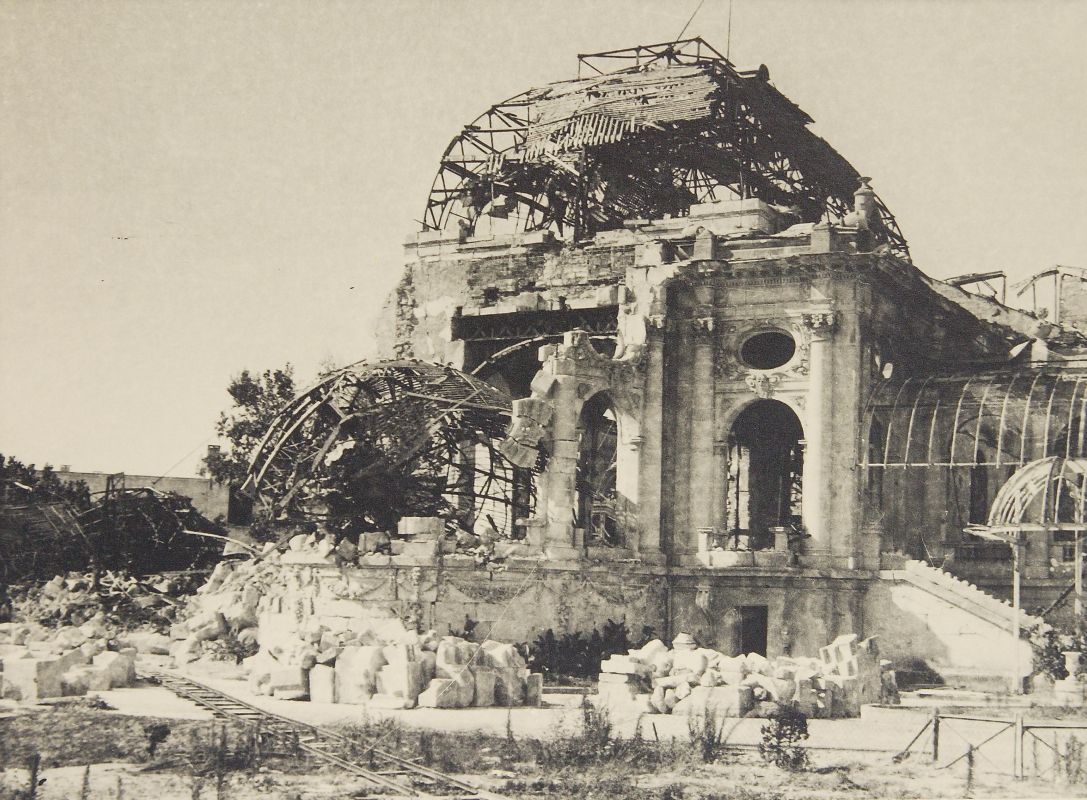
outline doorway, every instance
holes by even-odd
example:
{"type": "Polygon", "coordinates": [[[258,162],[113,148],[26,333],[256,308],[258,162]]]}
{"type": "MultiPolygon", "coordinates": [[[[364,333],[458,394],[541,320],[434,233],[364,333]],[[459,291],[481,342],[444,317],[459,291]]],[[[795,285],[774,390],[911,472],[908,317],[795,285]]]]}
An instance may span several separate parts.
{"type": "Polygon", "coordinates": [[[767,653],[768,629],[768,606],[764,605],[739,607],[740,617],[740,652],[744,654],[756,653],[765,657],[767,653]]]}

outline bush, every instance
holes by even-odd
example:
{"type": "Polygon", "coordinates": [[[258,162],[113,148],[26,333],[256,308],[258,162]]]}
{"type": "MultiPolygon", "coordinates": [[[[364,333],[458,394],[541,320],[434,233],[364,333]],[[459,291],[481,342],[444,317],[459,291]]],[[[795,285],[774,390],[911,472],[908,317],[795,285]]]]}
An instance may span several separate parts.
{"type": "Polygon", "coordinates": [[[794,771],[805,770],[808,766],[808,757],[806,749],[802,743],[809,736],[806,716],[798,710],[790,707],[783,707],[771,717],[761,730],[762,739],[759,746],[759,753],[765,761],[783,769],[794,771]]]}
{"type": "Polygon", "coordinates": [[[1087,637],[1063,634],[1057,629],[1050,627],[1043,629],[1037,626],[1028,631],[1026,635],[1031,646],[1034,659],[1035,671],[1047,675],[1054,680],[1060,680],[1068,677],[1063,652],[1071,650],[1087,651],[1087,637]]]}
{"type": "Polygon", "coordinates": [[[574,678],[589,678],[599,673],[601,661],[611,655],[624,653],[641,645],[653,638],[653,628],[644,627],[642,640],[634,644],[624,621],[614,621],[608,618],[601,631],[595,627],[591,633],[567,633],[557,638],[552,628],[541,634],[527,649],[527,660],[531,670],[547,675],[574,678]]]}

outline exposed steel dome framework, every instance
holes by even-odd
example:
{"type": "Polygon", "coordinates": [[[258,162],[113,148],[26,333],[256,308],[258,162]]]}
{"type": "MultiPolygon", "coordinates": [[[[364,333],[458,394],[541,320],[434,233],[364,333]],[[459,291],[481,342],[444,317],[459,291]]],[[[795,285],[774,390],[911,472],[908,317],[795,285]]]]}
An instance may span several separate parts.
{"type": "MultiPolygon", "coordinates": [[[[514,220],[522,231],[549,230],[579,238],[622,226],[627,220],[685,215],[693,204],[734,197],[754,198],[793,209],[802,221],[816,222],[826,213],[841,217],[850,211],[861,174],[828,144],[807,128],[813,119],[771,85],[766,67],[741,72],[700,38],[579,56],[578,78],[528,90],[495,105],[467,125],[445,150],[424,211],[423,228],[437,231],[457,223],[471,232],[482,215],[514,220]]],[[[909,259],[908,245],[889,209],[877,198],[879,216],[873,233],[902,257],[909,259]]]]}

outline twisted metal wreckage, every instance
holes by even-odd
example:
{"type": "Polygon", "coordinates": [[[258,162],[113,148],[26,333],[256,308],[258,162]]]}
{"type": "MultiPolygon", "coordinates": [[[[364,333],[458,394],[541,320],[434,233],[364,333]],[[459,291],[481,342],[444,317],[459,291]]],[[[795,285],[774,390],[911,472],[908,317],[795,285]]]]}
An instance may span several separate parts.
{"type": "Polygon", "coordinates": [[[4,488],[4,502],[0,503],[0,581],[7,583],[43,579],[70,571],[122,570],[136,574],[184,570],[210,565],[222,554],[223,527],[199,514],[189,498],[150,487],[126,487],[121,476],[109,482],[105,491],[90,495],[90,504],[84,509],[61,497],[36,497],[29,487],[10,481],[4,488]]]}
{"type": "Polygon", "coordinates": [[[533,468],[516,467],[499,451],[510,417],[511,399],[486,382],[450,367],[415,361],[394,361],[371,364],[361,362],[335,371],[301,393],[276,417],[254,454],[243,492],[253,497],[272,521],[315,520],[335,536],[394,529],[403,516],[444,516],[450,527],[508,537],[517,535],[518,520],[530,514],[533,504],[532,472],[543,467],[542,454],[533,468]]]}

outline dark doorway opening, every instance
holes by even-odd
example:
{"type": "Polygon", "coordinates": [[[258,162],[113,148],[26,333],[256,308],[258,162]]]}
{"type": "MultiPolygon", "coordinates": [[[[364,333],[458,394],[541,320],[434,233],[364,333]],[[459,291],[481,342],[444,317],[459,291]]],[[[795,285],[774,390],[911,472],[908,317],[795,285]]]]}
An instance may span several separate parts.
{"type": "Polygon", "coordinates": [[[803,453],[801,424],[795,413],[783,403],[773,400],[758,400],[743,410],[733,424],[729,439],[729,468],[726,503],[730,533],[735,543],[746,543],[748,549],[761,549],[773,545],[769,529],[775,526],[797,527],[800,523],[802,498],[803,453]]]}
{"type": "Polygon", "coordinates": [[[765,657],[767,653],[768,627],[768,606],[761,605],[759,606],[743,606],[739,607],[740,615],[740,636],[741,653],[756,653],[765,657]]]}

